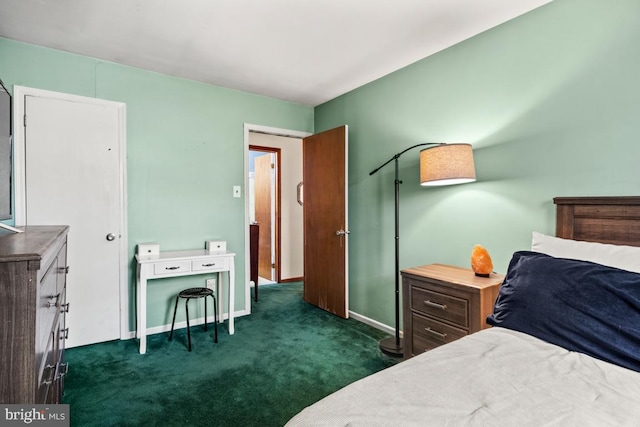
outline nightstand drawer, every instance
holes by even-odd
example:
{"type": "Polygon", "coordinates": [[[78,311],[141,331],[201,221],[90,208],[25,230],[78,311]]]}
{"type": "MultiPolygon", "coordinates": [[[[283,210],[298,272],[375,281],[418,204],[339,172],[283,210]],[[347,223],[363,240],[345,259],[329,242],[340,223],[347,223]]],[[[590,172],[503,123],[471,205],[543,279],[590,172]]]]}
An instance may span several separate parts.
{"type": "Polygon", "coordinates": [[[456,340],[469,334],[465,331],[437,321],[414,313],[412,316],[413,326],[413,345],[415,354],[456,340]]]}
{"type": "Polygon", "coordinates": [[[411,309],[441,319],[451,322],[465,328],[469,327],[468,310],[468,300],[420,288],[413,286],[411,289],[411,309]]]}

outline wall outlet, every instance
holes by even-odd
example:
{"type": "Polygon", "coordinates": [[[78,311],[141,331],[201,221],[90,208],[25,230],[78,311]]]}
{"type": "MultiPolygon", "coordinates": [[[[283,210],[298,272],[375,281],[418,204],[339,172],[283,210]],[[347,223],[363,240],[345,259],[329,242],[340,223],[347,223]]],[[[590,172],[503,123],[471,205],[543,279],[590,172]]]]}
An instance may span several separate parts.
{"type": "Polygon", "coordinates": [[[214,278],[210,279],[206,279],[206,287],[210,289],[215,290],[216,283],[216,279],[212,279],[214,278]]]}
{"type": "Polygon", "coordinates": [[[239,186],[233,186],[233,197],[236,198],[240,198],[241,196],[241,187],[239,186]]]}

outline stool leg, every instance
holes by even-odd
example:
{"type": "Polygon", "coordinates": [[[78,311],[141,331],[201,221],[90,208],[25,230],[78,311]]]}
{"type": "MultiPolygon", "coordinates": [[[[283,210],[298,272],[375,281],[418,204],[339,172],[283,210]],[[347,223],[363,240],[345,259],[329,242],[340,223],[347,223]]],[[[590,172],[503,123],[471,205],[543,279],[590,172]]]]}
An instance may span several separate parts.
{"type": "Polygon", "coordinates": [[[214,342],[218,344],[218,320],[217,307],[217,303],[216,298],[212,295],[214,310],[214,342]]]}
{"type": "Polygon", "coordinates": [[[185,304],[186,318],[187,322],[188,338],[188,351],[191,352],[192,350],[191,344],[190,329],[189,319],[188,306],[189,298],[187,298],[185,304]]]}
{"type": "Polygon", "coordinates": [[[176,315],[179,298],[179,296],[176,296],[176,301],[175,301],[173,317],[171,329],[169,339],[171,341],[174,328],[176,315]]]}
{"type": "Polygon", "coordinates": [[[207,310],[206,295],[204,298],[204,315],[205,313],[204,322],[204,330],[206,333],[207,329],[207,310]]]}

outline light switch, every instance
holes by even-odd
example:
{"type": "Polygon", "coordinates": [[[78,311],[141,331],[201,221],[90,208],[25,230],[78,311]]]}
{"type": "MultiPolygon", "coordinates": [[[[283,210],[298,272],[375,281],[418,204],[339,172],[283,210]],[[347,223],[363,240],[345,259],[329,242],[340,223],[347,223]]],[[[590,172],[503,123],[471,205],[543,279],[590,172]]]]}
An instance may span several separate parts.
{"type": "Polygon", "coordinates": [[[239,186],[233,186],[233,197],[236,198],[240,198],[241,196],[241,187],[239,186]]]}

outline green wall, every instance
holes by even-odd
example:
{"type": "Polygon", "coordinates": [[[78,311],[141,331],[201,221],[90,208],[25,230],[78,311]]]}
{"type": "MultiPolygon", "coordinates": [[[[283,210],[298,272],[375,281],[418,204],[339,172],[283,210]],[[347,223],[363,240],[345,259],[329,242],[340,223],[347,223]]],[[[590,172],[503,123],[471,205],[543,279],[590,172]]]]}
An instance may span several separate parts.
{"type": "MultiPolygon", "coordinates": [[[[225,239],[237,254],[238,283],[244,283],[243,199],[231,198],[232,185],[243,185],[243,122],[306,131],[328,129],[345,123],[349,125],[350,310],[393,326],[393,165],[370,177],[373,168],[410,145],[422,142],[469,142],[474,145],[478,182],[462,186],[424,189],[418,185],[418,150],[406,153],[400,160],[401,188],[401,268],[436,262],[468,266],[472,246],[479,242],[491,252],[496,270],[504,273],[512,252],[529,247],[531,230],[554,233],[554,196],[605,195],[638,195],[640,179],[636,164],[640,156],[640,119],[640,1],[617,0],[613,4],[596,0],[556,0],[547,5],[313,109],[303,106],[176,78],[0,38],[0,76],[6,83],[124,102],[127,108],[128,214],[130,258],[138,242],[158,241],[164,249],[185,249],[202,246],[205,239],[225,239]]],[[[149,289],[149,325],[166,323],[172,296],[194,278],[168,280],[149,289]]],[[[244,304],[244,292],[237,286],[238,309],[244,304]]],[[[133,264],[129,265],[130,287],[134,285],[133,264]]]]}
{"type": "Polygon", "coordinates": [[[554,196],[638,195],[640,191],[640,143],[640,1],[556,0],[536,10],[317,107],[315,113],[315,128],[318,132],[347,122],[349,128],[350,307],[352,311],[393,326],[394,241],[393,164],[371,177],[368,172],[403,149],[420,142],[468,142],[474,145],[478,182],[467,185],[428,189],[418,186],[418,150],[404,154],[400,160],[401,269],[432,262],[468,266],[472,245],[480,243],[491,253],[496,271],[505,272],[513,251],[529,248],[532,230],[553,234],[555,225],[554,196]]]}
{"type": "MultiPolygon", "coordinates": [[[[208,85],[0,38],[0,76],[8,87],[19,85],[122,102],[127,104],[127,158],[128,192],[129,280],[132,298],[135,285],[133,254],[137,243],[158,242],[163,250],[203,248],[205,240],[218,239],[227,240],[229,249],[236,252],[236,309],[244,307],[244,213],[244,158],[243,123],[249,123],[309,132],[313,130],[313,108],[219,87],[208,85]],[[232,185],[243,185],[243,198],[232,198],[232,185]]],[[[164,279],[161,286],[150,285],[148,325],[152,327],[170,322],[171,300],[179,289],[197,284],[204,284],[205,275],[176,279],[164,279]]],[[[132,314],[136,300],[131,300],[132,314]]]]}

